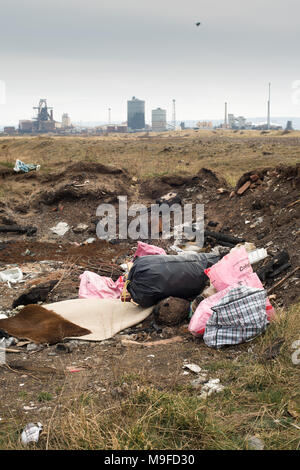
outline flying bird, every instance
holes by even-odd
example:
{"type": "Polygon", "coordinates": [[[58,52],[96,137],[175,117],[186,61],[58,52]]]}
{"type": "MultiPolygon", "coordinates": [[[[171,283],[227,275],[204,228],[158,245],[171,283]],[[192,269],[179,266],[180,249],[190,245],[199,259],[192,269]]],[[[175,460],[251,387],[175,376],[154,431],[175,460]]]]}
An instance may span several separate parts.
{"type": "Polygon", "coordinates": [[[197,22],[196,24],[195,22],[196,26],[200,26],[201,24],[201,22],[197,22]]]}

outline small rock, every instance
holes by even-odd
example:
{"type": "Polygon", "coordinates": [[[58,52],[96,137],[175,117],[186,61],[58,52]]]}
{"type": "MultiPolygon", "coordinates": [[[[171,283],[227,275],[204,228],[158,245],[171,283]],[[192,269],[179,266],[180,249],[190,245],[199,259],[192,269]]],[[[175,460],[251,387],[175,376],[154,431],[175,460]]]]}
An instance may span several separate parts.
{"type": "Polygon", "coordinates": [[[184,322],[188,316],[190,308],[190,303],[186,300],[180,298],[172,297],[168,297],[157,304],[154,309],[154,313],[155,321],[159,324],[163,324],[169,326],[174,326],[184,322]]]}

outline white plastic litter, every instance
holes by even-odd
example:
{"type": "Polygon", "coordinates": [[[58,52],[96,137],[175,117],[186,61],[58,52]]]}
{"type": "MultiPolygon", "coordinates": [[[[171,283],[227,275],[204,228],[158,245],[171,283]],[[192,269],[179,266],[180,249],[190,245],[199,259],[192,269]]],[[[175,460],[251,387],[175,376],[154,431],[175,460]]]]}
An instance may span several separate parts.
{"type": "Polygon", "coordinates": [[[200,366],[199,366],[195,364],[185,364],[183,367],[183,369],[187,369],[191,371],[192,372],[197,374],[201,372],[201,370],[200,366]]]}
{"type": "Polygon", "coordinates": [[[90,244],[95,242],[97,240],[95,238],[91,237],[92,238],[88,238],[84,243],[85,244],[90,244]]]}
{"type": "Polygon", "coordinates": [[[40,165],[32,164],[27,164],[18,159],[17,159],[15,163],[14,171],[18,173],[20,172],[22,173],[26,173],[33,170],[37,171],[40,169],[40,165]]]}
{"type": "Polygon", "coordinates": [[[0,281],[4,282],[15,283],[20,282],[23,278],[23,274],[21,270],[17,267],[13,268],[11,268],[0,272],[0,281]]]}
{"type": "Polygon", "coordinates": [[[206,399],[206,398],[214,393],[218,393],[224,390],[225,387],[224,386],[220,384],[220,379],[210,379],[208,382],[203,385],[201,393],[199,397],[201,399],[206,399]]]}
{"type": "Polygon", "coordinates": [[[7,315],[1,313],[0,315],[0,319],[7,319],[8,318],[7,315]]]}
{"type": "Polygon", "coordinates": [[[264,248],[261,248],[257,249],[248,253],[248,257],[251,265],[256,263],[264,259],[269,256],[268,255],[267,250],[264,248]]]}
{"type": "Polygon", "coordinates": [[[23,445],[27,445],[31,442],[33,442],[37,443],[39,439],[39,435],[43,428],[42,424],[38,422],[39,423],[31,423],[27,424],[23,431],[21,435],[21,441],[23,445]]]}
{"type": "Polygon", "coordinates": [[[60,222],[54,227],[50,228],[51,231],[55,234],[62,236],[69,231],[70,227],[69,226],[66,222],[60,222]]]}

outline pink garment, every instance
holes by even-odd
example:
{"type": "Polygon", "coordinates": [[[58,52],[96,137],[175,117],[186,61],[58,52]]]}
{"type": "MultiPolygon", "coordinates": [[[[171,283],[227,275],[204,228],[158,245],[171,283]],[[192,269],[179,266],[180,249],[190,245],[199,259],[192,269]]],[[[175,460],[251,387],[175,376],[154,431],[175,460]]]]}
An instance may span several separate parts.
{"type": "Polygon", "coordinates": [[[211,267],[206,269],[205,272],[209,278],[211,282],[217,291],[220,291],[238,282],[254,272],[249,260],[247,252],[244,246],[243,246],[226,255],[217,263],[211,267]]]}
{"type": "MultiPolygon", "coordinates": [[[[207,321],[213,313],[212,308],[213,307],[218,304],[221,299],[233,288],[239,285],[245,285],[249,287],[260,288],[264,288],[259,278],[256,273],[248,273],[244,277],[237,282],[230,286],[226,286],[223,290],[221,290],[215,294],[205,299],[199,304],[192,317],[190,321],[188,329],[195,336],[199,336],[204,334],[207,321]]],[[[275,311],[270,302],[268,298],[266,300],[266,313],[268,321],[272,321],[275,315],[275,311]]]]}
{"type": "Polygon", "coordinates": [[[80,277],[79,298],[89,298],[96,297],[102,299],[106,298],[115,299],[119,299],[122,293],[124,285],[124,281],[121,275],[115,283],[111,278],[100,276],[95,273],[89,271],[85,271],[80,277]]]}
{"type": "Polygon", "coordinates": [[[159,247],[152,245],[139,241],[138,242],[138,247],[134,255],[134,258],[143,256],[152,255],[166,255],[166,254],[165,250],[159,247]]]}

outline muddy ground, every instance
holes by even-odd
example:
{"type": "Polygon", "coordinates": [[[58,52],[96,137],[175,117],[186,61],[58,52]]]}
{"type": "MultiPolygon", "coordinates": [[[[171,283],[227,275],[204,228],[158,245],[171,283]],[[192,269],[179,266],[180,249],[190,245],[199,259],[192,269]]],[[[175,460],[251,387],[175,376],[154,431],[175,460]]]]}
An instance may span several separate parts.
{"type": "MultiPolygon", "coordinates": [[[[289,251],[291,267],[274,279],[267,281],[265,287],[270,288],[299,266],[300,165],[269,166],[264,169],[249,168],[250,173],[242,175],[235,188],[230,187],[222,176],[200,166],[194,175],[169,174],[142,181],[120,166],[105,165],[93,162],[67,163],[46,174],[37,172],[16,175],[12,169],[0,165],[0,180],[6,192],[0,203],[0,226],[36,227],[35,234],[1,233],[0,254],[0,270],[16,265],[20,267],[24,275],[24,282],[9,286],[0,282],[1,312],[11,315],[13,301],[26,290],[34,286],[54,280],[60,281],[49,293],[46,303],[78,297],[79,275],[88,270],[117,279],[122,272],[120,265],[131,258],[136,248],[136,241],[95,241],[89,244],[82,244],[90,237],[96,238],[96,208],[101,203],[117,204],[117,195],[127,195],[129,204],[142,203],[148,207],[166,194],[174,191],[183,203],[203,203],[205,211],[205,228],[245,239],[258,247],[265,247],[271,256],[282,250],[289,251]],[[50,229],[59,222],[66,222],[71,229],[62,237],[53,234],[50,229]],[[241,196],[236,192],[252,175],[251,185],[241,196]],[[81,233],[76,232],[77,224],[86,224],[87,228],[81,233]]],[[[88,344],[76,341],[72,343],[72,352],[58,351],[55,345],[29,351],[27,345],[14,347],[20,352],[7,354],[7,365],[0,368],[0,418],[5,422],[15,420],[48,422],[55,407],[55,399],[63,392],[69,394],[92,391],[100,393],[104,401],[122,397],[130,385],[130,377],[140,376],[142,381],[154,384],[159,390],[185,383],[192,378],[192,373],[184,376],[182,368],[185,361],[195,362],[203,367],[223,354],[234,358],[248,349],[244,345],[221,352],[208,349],[200,339],[196,339],[188,333],[187,324],[176,327],[163,327],[159,333],[151,327],[151,316],[145,322],[108,341],[88,344]],[[141,342],[153,341],[178,336],[183,340],[167,346],[141,347],[121,346],[121,340],[125,335],[141,342]]],[[[300,289],[299,270],[273,292],[273,306],[287,308],[299,299],[300,289]]],[[[172,240],[152,240],[147,242],[161,246],[171,253],[172,240]]],[[[213,242],[204,245],[207,252],[213,247],[213,242]]]]}

